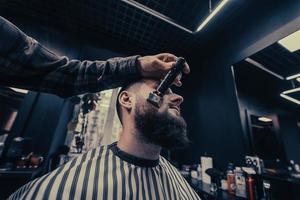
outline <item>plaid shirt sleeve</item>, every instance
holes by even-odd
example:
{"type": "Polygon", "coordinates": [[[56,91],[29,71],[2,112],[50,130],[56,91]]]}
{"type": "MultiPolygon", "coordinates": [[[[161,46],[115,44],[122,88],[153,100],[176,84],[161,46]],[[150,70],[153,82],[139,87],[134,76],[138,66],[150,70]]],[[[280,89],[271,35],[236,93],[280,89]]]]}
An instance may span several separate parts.
{"type": "Polygon", "coordinates": [[[97,92],[106,89],[122,86],[123,83],[134,78],[140,78],[141,76],[137,66],[137,58],[140,56],[135,56],[123,58],[115,58],[104,61],[87,61],[71,60],[64,56],[60,56],[56,55],[44,47],[35,40],[24,33],[11,23],[0,16],[0,85],[15,87],[37,91],[51,93],[64,97],[68,97],[78,94],[90,92],[97,92]]]}

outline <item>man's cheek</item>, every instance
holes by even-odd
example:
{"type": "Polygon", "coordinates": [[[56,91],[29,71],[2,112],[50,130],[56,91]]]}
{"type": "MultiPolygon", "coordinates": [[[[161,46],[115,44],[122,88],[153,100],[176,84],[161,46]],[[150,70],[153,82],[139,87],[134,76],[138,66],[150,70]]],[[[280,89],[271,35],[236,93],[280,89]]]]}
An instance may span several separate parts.
{"type": "Polygon", "coordinates": [[[169,106],[167,102],[166,103],[166,98],[163,98],[163,100],[158,110],[159,113],[164,113],[168,112],[169,106]]]}

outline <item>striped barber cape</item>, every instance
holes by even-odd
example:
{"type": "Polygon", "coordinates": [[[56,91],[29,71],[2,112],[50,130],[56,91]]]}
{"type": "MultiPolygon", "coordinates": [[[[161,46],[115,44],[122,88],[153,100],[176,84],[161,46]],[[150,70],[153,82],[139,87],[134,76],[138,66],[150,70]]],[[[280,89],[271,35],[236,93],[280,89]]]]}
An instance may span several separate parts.
{"type": "Polygon", "coordinates": [[[19,199],[37,200],[48,199],[52,200],[83,199],[93,200],[100,199],[119,200],[123,199],[138,200],[142,199],[153,200],[171,199],[169,200],[182,199],[186,200],[201,199],[180,174],[178,170],[165,159],[161,155],[158,160],[150,160],[138,158],[128,154],[120,150],[114,142],[113,144],[96,148],[70,161],[64,165],[51,172],[24,185],[9,197],[10,200],[19,199]]]}

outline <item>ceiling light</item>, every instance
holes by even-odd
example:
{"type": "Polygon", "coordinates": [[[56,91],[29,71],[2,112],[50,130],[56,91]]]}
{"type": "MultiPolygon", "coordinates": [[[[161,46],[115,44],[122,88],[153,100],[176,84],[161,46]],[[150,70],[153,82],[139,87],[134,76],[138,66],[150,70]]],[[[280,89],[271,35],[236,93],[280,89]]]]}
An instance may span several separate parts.
{"type": "Polygon", "coordinates": [[[295,78],[300,77],[300,73],[286,77],[286,80],[290,80],[295,78]]]}
{"type": "Polygon", "coordinates": [[[272,119],[267,117],[259,117],[258,120],[264,122],[272,122],[272,119]]]}
{"type": "Polygon", "coordinates": [[[180,25],[175,21],[169,17],[146,6],[134,0],[121,0],[121,1],[138,9],[143,11],[144,12],[149,14],[170,24],[180,29],[189,33],[193,33],[194,32],[180,25]]]}
{"type": "Polygon", "coordinates": [[[300,101],[297,99],[287,95],[293,93],[298,92],[300,91],[300,87],[299,87],[297,88],[296,88],[284,91],[280,94],[280,96],[290,101],[299,105],[300,105],[300,101]]]}
{"type": "Polygon", "coordinates": [[[17,88],[9,87],[11,89],[15,91],[16,92],[18,92],[23,94],[27,94],[28,92],[28,90],[21,89],[17,88]]]}
{"type": "Polygon", "coordinates": [[[268,73],[282,80],[284,80],[284,77],[268,69],[267,68],[267,67],[256,61],[250,58],[246,58],[245,61],[255,66],[268,73]]]}
{"type": "Polygon", "coordinates": [[[300,77],[296,78],[296,81],[299,82],[300,82],[300,77]]]}
{"type": "Polygon", "coordinates": [[[204,28],[209,22],[222,8],[229,0],[224,0],[222,1],[221,1],[218,5],[210,14],[199,26],[196,31],[197,32],[204,28]]]}
{"type": "Polygon", "coordinates": [[[277,42],[280,44],[284,47],[291,52],[292,52],[296,51],[300,49],[300,30],[297,31],[282,39],[277,42]]]}
{"type": "Polygon", "coordinates": [[[288,94],[300,91],[300,87],[299,87],[297,88],[296,88],[284,91],[284,92],[281,93],[283,94],[288,94]]]}
{"type": "Polygon", "coordinates": [[[300,101],[296,99],[282,93],[281,92],[280,96],[290,101],[299,105],[300,105],[300,101]]]}

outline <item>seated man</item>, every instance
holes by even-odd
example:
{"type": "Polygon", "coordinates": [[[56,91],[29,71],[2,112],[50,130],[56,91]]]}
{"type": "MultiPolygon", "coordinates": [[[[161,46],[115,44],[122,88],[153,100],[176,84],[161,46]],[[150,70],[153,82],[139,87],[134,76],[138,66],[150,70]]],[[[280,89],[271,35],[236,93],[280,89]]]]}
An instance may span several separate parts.
{"type": "Polygon", "coordinates": [[[117,112],[123,127],[119,141],[108,146],[104,146],[96,148],[56,169],[52,172],[30,182],[22,187],[9,197],[9,199],[103,199],[155,199],[159,200],[164,199],[185,199],[189,200],[196,199],[200,199],[196,193],[183,178],[175,167],[170,164],[167,160],[160,156],[160,152],[162,147],[170,149],[187,145],[189,141],[186,135],[186,124],[180,113],[180,105],[184,99],[180,96],[173,93],[170,89],[164,94],[161,106],[158,108],[147,102],[148,94],[157,87],[158,81],[150,79],[144,79],[133,82],[122,88],[118,96],[117,107],[117,112]]]}

